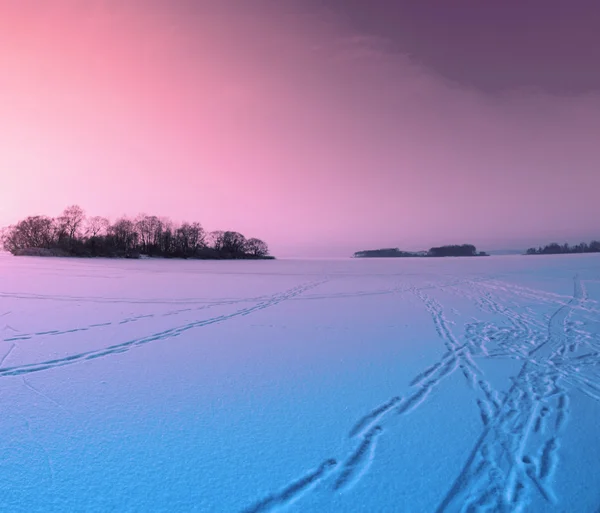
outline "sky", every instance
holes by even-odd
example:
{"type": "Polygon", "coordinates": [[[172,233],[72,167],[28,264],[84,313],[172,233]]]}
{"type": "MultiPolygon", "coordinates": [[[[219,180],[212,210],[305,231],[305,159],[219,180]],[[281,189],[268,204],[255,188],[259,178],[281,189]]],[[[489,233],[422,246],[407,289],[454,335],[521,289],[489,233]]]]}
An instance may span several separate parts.
{"type": "Polygon", "coordinates": [[[206,230],[235,230],[267,241],[274,255],[343,256],[361,249],[384,247],[423,249],[446,243],[474,243],[481,249],[522,248],[549,242],[576,242],[600,237],[600,6],[594,1],[507,0],[492,3],[475,0],[400,2],[369,0],[0,0],[0,227],[34,214],[58,215],[67,205],[79,204],[90,214],[115,218],[142,212],[202,223],[206,230]]]}

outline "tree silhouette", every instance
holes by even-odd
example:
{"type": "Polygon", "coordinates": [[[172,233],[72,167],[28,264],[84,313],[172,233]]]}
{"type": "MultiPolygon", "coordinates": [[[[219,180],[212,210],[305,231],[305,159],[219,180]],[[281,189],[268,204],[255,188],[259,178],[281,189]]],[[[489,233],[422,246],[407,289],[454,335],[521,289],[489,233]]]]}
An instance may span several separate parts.
{"type": "Polygon", "coordinates": [[[119,218],[112,225],[105,217],[97,216],[87,218],[80,206],[70,206],[56,219],[44,216],[29,217],[2,230],[0,234],[0,242],[3,248],[14,254],[40,254],[81,256],[136,257],[142,254],[153,256],[189,258],[270,258],[267,244],[259,239],[254,238],[247,240],[241,233],[233,231],[215,231],[207,234],[199,222],[185,222],[177,226],[169,219],[140,213],[134,220],[124,217],[119,218]]]}
{"type": "Polygon", "coordinates": [[[85,233],[87,237],[94,237],[105,236],[108,232],[110,225],[109,220],[103,217],[99,216],[95,216],[88,219],[85,233]]]}
{"type": "Polygon", "coordinates": [[[263,257],[268,256],[269,252],[267,244],[263,241],[259,239],[255,238],[251,238],[246,241],[245,252],[250,255],[256,257],[263,257]]]}
{"type": "Polygon", "coordinates": [[[555,242],[549,244],[543,247],[535,248],[529,248],[526,252],[527,255],[544,255],[561,254],[584,253],[596,253],[600,252],[600,242],[596,241],[593,241],[588,244],[583,242],[574,246],[570,246],[566,243],[561,245],[555,242]]]}
{"type": "Polygon", "coordinates": [[[73,205],[65,209],[60,217],[56,219],[58,229],[59,239],[66,237],[70,240],[75,239],[85,220],[85,213],[82,208],[76,205],[73,205]]]}

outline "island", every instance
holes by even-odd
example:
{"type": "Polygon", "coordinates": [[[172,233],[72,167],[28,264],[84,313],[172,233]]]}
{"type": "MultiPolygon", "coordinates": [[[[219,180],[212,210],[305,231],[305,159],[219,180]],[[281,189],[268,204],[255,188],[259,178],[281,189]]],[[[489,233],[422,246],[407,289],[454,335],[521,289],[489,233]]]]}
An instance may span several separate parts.
{"type": "Polygon", "coordinates": [[[54,218],[41,215],[31,216],[0,231],[0,247],[16,256],[96,257],[117,258],[153,258],[214,259],[273,259],[265,242],[257,238],[248,238],[236,231],[218,231],[206,232],[199,222],[185,222],[177,224],[167,218],[144,214],[140,214],[134,218],[122,217],[111,223],[108,219],[99,216],[87,217],[82,208],[75,205],[67,208],[59,217],[54,218]]]}
{"type": "Polygon", "coordinates": [[[414,252],[402,251],[397,248],[387,248],[372,250],[366,250],[355,252],[352,258],[412,258],[441,257],[466,257],[489,256],[486,252],[478,252],[475,246],[470,244],[464,244],[462,245],[449,245],[431,248],[429,251],[420,251],[414,252]]]}
{"type": "Polygon", "coordinates": [[[571,246],[566,243],[562,245],[554,242],[543,247],[535,248],[530,248],[526,251],[525,255],[550,255],[565,254],[588,253],[600,253],[600,241],[595,240],[588,243],[583,242],[574,246],[571,246]]]}

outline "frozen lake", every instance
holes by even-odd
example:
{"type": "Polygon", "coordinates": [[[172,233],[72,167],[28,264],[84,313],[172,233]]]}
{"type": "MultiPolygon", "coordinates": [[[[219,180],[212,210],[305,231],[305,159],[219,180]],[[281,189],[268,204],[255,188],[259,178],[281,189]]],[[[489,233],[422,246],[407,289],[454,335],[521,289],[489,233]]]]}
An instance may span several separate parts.
{"type": "Polygon", "coordinates": [[[77,260],[0,257],[0,511],[268,512],[397,512],[470,511],[597,512],[600,507],[600,260],[597,255],[464,258],[460,259],[298,260],[243,262],[77,260]]]}

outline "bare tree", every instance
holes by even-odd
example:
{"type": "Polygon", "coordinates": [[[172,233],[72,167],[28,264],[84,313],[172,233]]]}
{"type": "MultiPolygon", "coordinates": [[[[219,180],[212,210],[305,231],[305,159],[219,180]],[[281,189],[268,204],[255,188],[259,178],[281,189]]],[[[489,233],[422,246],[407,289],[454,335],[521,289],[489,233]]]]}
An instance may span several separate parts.
{"type": "Polygon", "coordinates": [[[66,237],[70,240],[75,239],[85,220],[85,213],[83,209],[76,205],[67,207],[63,212],[62,215],[57,218],[57,226],[58,238],[61,239],[66,237]]]}
{"type": "Polygon", "coordinates": [[[224,239],[224,232],[220,230],[211,232],[208,236],[207,241],[208,245],[217,251],[221,251],[223,247],[224,239]]]}
{"type": "Polygon", "coordinates": [[[134,249],[137,243],[138,235],[136,231],[134,222],[126,218],[120,218],[110,228],[110,233],[114,238],[116,247],[123,251],[128,252],[134,249]]]}
{"type": "Polygon", "coordinates": [[[165,255],[169,255],[173,252],[175,241],[174,232],[175,230],[173,222],[168,218],[159,218],[160,226],[159,244],[160,252],[165,255]]]}
{"type": "Polygon", "coordinates": [[[4,249],[13,253],[23,249],[34,248],[50,248],[55,241],[54,234],[54,223],[51,218],[44,216],[31,216],[13,226],[8,227],[3,233],[2,242],[4,249]]]}
{"type": "Polygon", "coordinates": [[[222,246],[221,251],[228,254],[232,256],[242,255],[244,252],[246,241],[245,237],[241,233],[233,231],[227,231],[223,233],[222,240],[222,246]]]}
{"type": "Polygon", "coordinates": [[[150,232],[150,241],[149,243],[152,247],[152,251],[160,251],[160,247],[162,234],[164,227],[163,221],[156,216],[148,216],[148,228],[150,232]]]}
{"type": "Polygon", "coordinates": [[[87,220],[86,228],[85,232],[87,237],[91,238],[96,237],[103,236],[107,235],[110,224],[109,220],[104,217],[98,216],[94,216],[87,220]]]}
{"type": "Polygon", "coordinates": [[[196,254],[197,250],[204,246],[205,234],[204,230],[199,223],[189,223],[185,222],[176,230],[177,243],[179,250],[186,256],[192,256],[196,254]]]}
{"type": "Polygon", "coordinates": [[[245,252],[249,255],[256,257],[264,257],[269,255],[268,245],[263,241],[259,239],[255,238],[251,238],[246,241],[245,252]]]}
{"type": "Polygon", "coordinates": [[[152,229],[151,225],[150,216],[145,214],[141,214],[136,218],[135,223],[135,227],[137,231],[138,235],[138,242],[141,246],[141,251],[147,254],[150,243],[152,236],[152,229]]]}

